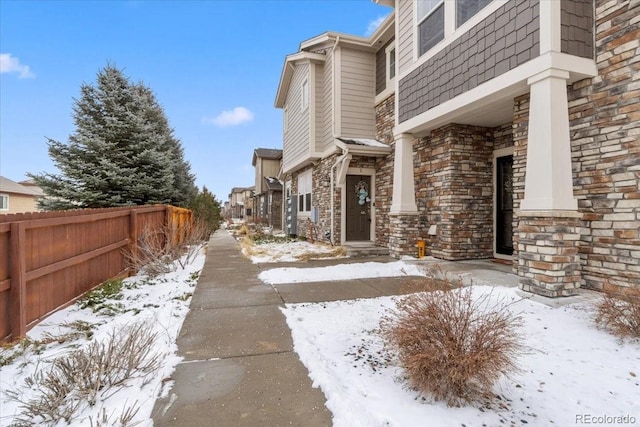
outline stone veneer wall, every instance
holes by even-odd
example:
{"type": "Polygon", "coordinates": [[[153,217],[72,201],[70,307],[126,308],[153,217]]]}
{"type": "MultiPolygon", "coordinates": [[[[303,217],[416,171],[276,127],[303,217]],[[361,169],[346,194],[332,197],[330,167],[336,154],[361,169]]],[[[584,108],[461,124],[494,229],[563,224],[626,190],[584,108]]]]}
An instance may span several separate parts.
{"type": "Polygon", "coordinates": [[[596,0],[596,60],[599,76],[574,83],[568,90],[574,178],[574,190],[584,222],[584,228],[581,234],[580,254],[582,259],[582,284],[587,287],[600,289],[609,285],[640,287],[640,39],[640,2],[631,0],[596,0]]]}
{"type": "Polygon", "coordinates": [[[494,129],[467,125],[451,124],[435,130],[427,137],[419,140],[414,148],[416,155],[414,162],[415,173],[416,202],[421,213],[418,226],[420,236],[427,241],[427,254],[448,260],[465,259],[488,258],[493,256],[493,171],[494,129]],[[427,236],[429,225],[437,225],[437,232],[435,236],[427,236]]]}
{"type": "Polygon", "coordinates": [[[530,213],[520,212],[518,235],[519,241],[519,256],[518,275],[520,279],[520,286],[523,290],[550,297],[573,295],[581,282],[579,243],[581,231],[581,222],[579,212],[571,212],[566,215],[556,213],[545,216],[539,213],[530,213]]]}
{"type": "Polygon", "coordinates": [[[407,215],[389,214],[389,226],[390,230],[388,247],[391,255],[398,258],[405,255],[412,256],[416,256],[417,251],[416,246],[417,242],[420,238],[421,228],[419,215],[407,215]]]}
{"type": "Polygon", "coordinates": [[[528,134],[529,108],[530,94],[525,94],[514,99],[513,143],[514,145],[513,168],[513,202],[514,214],[513,219],[514,241],[514,250],[512,255],[513,261],[513,271],[517,274],[519,267],[519,238],[518,234],[519,226],[519,218],[518,213],[521,202],[524,198],[525,175],[526,169],[526,161],[528,134]]]}
{"type": "Polygon", "coordinates": [[[390,231],[390,222],[389,213],[392,202],[393,189],[394,157],[395,144],[393,132],[393,128],[395,125],[395,95],[391,95],[377,105],[375,110],[376,118],[376,139],[391,146],[392,150],[390,154],[384,157],[378,158],[376,164],[376,193],[375,197],[376,219],[376,246],[389,247],[390,231]]]}
{"type": "MultiPolygon", "coordinates": [[[[331,189],[330,185],[331,179],[331,168],[335,162],[339,154],[334,154],[321,160],[314,166],[312,174],[312,206],[318,208],[318,222],[316,225],[317,239],[323,241],[330,242],[325,236],[325,233],[331,231],[331,189]]],[[[341,215],[340,194],[339,190],[335,190],[333,195],[334,199],[334,230],[332,235],[334,243],[339,243],[340,237],[340,221],[341,215]]]]}
{"type": "MultiPolygon", "coordinates": [[[[277,229],[282,229],[282,202],[283,198],[282,191],[273,191],[272,194],[272,201],[271,210],[269,213],[269,225],[277,229]]],[[[268,206],[268,200],[267,203],[268,206]]]]}

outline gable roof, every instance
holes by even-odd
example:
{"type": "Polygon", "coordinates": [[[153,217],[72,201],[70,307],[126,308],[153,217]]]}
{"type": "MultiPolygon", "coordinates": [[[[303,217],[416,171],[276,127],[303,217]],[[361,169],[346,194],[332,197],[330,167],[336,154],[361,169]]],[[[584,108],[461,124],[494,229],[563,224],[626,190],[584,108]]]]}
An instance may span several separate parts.
{"type": "MultiPolygon", "coordinates": [[[[338,45],[347,46],[351,48],[356,49],[374,52],[383,44],[394,36],[395,26],[395,10],[391,12],[374,32],[370,37],[364,37],[329,31],[304,41],[300,43],[298,52],[286,56],[283,66],[274,104],[275,108],[284,108],[287,95],[295,67],[297,63],[305,62],[310,63],[323,63],[326,59],[325,51],[338,45]]],[[[390,6],[389,0],[379,0],[381,4],[390,6]]]]}
{"type": "Polygon", "coordinates": [[[42,196],[42,194],[34,189],[28,187],[20,184],[2,176],[0,176],[0,192],[4,193],[8,193],[19,194],[37,197],[42,196]]]}
{"type": "Polygon", "coordinates": [[[258,157],[266,159],[274,160],[278,160],[282,158],[282,149],[274,149],[258,148],[254,150],[252,165],[255,166],[257,161],[258,157]]]}

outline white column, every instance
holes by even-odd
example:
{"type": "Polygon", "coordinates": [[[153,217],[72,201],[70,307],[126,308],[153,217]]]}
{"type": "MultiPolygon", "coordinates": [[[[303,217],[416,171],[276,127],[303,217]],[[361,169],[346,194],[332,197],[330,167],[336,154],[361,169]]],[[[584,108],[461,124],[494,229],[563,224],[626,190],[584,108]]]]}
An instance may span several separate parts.
{"type": "Polygon", "coordinates": [[[521,203],[521,210],[526,211],[577,210],[577,201],[573,196],[572,170],[567,93],[566,81],[569,77],[569,73],[562,70],[550,69],[528,79],[530,90],[530,105],[528,131],[525,188],[524,198],[521,203]]]}
{"type": "Polygon", "coordinates": [[[392,204],[390,210],[390,214],[417,214],[418,212],[415,200],[414,175],[413,154],[412,142],[414,138],[413,135],[404,133],[395,136],[395,149],[392,204]]]}

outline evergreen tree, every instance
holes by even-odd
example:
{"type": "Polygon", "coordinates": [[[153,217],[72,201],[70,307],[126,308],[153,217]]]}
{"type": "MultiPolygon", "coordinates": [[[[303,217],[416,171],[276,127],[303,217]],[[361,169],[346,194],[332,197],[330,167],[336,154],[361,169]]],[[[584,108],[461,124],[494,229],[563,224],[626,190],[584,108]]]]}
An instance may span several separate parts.
{"type": "Polygon", "coordinates": [[[202,191],[197,194],[192,201],[189,207],[193,212],[193,216],[194,220],[203,222],[207,227],[209,233],[213,232],[219,228],[221,220],[221,208],[220,203],[210,191],[203,185],[202,191]]]}
{"type": "Polygon", "coordinates": [[[74,101],[73,112],[76,129],[66,143],[48,139],[48,151],[61,174],[43,173],[38,175],[30,174],[47,195],[40,205],[45,209],[89,208],[160,203],[167,203],[186,206],[196,190],[189,163],[185,161],[181,144],[175,137],[162,108],[157,101],[152,91],[141,83],[133,84],[115,67],[109,65],[98,72],[96,85],[82,84],[80,98],[74,101]]]}

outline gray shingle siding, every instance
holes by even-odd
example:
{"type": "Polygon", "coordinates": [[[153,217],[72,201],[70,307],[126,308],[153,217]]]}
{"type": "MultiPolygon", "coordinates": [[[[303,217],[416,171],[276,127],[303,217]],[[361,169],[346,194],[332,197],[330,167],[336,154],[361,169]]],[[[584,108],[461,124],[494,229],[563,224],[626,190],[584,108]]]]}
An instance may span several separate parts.
{"type": "Polygon", "coordinates": [[[539,40],[539,0],[513,0],[505,4],[484,20],[402,79],[399,84],[398,106],[399,110],[399,121],[403,122],[514,68],[538,56],[540,51],[539,40]]]}
{"type": "Polygon", "coordinates": [[[561,52],[585,58],[594,58],[594,5],[592,0],[573,0],[561,2],[561,52]]]}
{"type": "Polygon", "coordinates": [[[389,45],[396,40],[393,38],[390,40],[376,52],[376,96],[382,92],[386,89],[387,70],[386,49],[389,45]]]}

